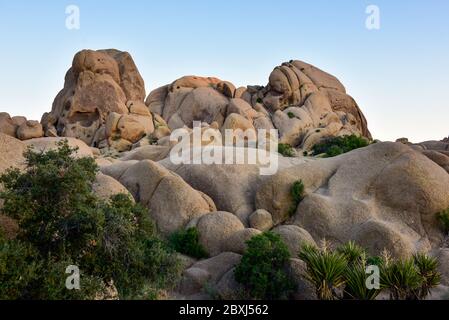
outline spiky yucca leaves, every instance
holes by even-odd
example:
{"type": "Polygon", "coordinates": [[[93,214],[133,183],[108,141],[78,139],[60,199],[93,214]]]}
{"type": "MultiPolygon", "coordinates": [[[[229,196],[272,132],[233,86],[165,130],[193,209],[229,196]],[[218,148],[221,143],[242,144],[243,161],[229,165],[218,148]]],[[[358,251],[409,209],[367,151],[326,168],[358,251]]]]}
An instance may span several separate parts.
{"type": "Polygon", "coordinates": [[[410,259],[400,260],[384,261],[381,267],[381,287],[390,290],[390,299],[397,300],[411,300],[416,299],[415,291],[420,288],[422,281],[421,277],[416,266],[413,258],[408,258],[410,259]]]}
{"type": "Polygon", "coordinates": [[[337,248],[337,252],[343,255],[346,259],[349,265],[353,265],[357,263],[359,263],[366,259],[366,253],[365,249],[355,243],[355,242],[351,241],[337,248]]]}
{"type": "Polygon", "coordinates": [[[416,290],[415,294],[418,299],[423,299],[430,294],[431,289],[435,287],[440,283],[441,279],[441,274],[437,271],[438,267],[438,263],[437,259],[428,256],[424,254],[417,254],[413,257],[415,265],[418,269],[418,273],[422,280],[421,287],[416,290]]]}
{"type": "Polygon", "coordinates": [[[338,293],[335,291],[343,286],[345,281],[344,276],[344,272],[347,266],[347,262],[344,256],[340,253],[331,251],[325,246],[321,250],[312,245],[304,244],[299,254],[299,258],[303,260],[307,266],[306,278],[315,286],[317,297],[321,300],[333,300],[338,299],[338,293]]]}
{"type": "Polygon", "coordinates": [[[366,269],[368,265],[366,261],[365,257],[361,256],[360,260],[355,260],[355,262],[347,267],[344,274],[345,279],[345,283],[344,294],[345,298],[360,300],[374,300],[378,295],[382,291],[379,289],[369,289],[366,282],[367,276],[366,269]]]}

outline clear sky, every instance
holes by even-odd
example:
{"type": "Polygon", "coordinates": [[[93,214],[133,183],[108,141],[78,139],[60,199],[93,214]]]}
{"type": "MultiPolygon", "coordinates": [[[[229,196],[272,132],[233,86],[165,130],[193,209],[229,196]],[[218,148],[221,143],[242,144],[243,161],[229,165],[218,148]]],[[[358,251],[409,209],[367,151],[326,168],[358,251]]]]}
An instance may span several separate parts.
{"type": "Polygon", "coordinates": [[[445,0],[375,0],[369,1],[359,0],[273,0],[269,1],[257,0],[131,0],[125,1],[85,0],[0,0],[0,111],[39,120],[43,112],[50,110],[53,99],[63,85],[64,75],[77,51],[84,48],[98,49],[115,48],[131,53],[145,81],[147,92],[172,81],[183,75],[215,76],[232,82],[237,85],[266,84],[271,70],[282,62],[294,59],[306,61],[338,77],[362,108],[374,137],[383,140],[391,140],[404,136],[416,141],[439,139],[449,135],[449,1],[445,0]],[[380,30],[369,30],[365,27],[366,7],[372,4],[380,8],[380,30]],[[66,6],[74,4],[80,8],[80,30],[66,29],[66,6]]]}

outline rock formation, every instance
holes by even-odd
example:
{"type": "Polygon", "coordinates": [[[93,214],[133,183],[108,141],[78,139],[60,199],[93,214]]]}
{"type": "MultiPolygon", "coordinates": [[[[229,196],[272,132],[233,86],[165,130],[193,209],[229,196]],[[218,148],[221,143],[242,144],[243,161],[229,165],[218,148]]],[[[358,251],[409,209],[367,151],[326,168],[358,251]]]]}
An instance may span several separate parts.
{"type": "MultiPolygon", "coordinates": [[[[333,158],[307,157],[298,156],[287,159],[279,154],[279,169],[273,176],[260,175],[261,164],[175,164],[168,155],[175,143],[168,138],[173,129],[186,128],[191,138],[193,121],[200,121],[202,131],[210,129],[221,132],[226,129],[278,129],[280,142],[289,144],[297,149],[309,150],[323,138],[353,134],[372,140],[366,120],[359,107],[335,77],[313,66],[297,60],[284,63],[273,70],[266,86],[250,86],[237,88],[230,82],[210,77],[186,76],[153,91],[145,98],[144,82],[129,53],[116,50],[83,50],[75,55],[71,68],[67,71],[64,87],[55,98],[51,112],[44,114],[41,123],[0,113],[0,173],[11,167],[23,168],[23,152],[29,145],[42,152],[54,148],[61,139],[68,138],[69,144],[79,148],[77,156],[94,157],[101,170],[93,187],[99,197],[106,198],[118,192],[125,193],[147,208],[161,233],[166,237],[181,229],[196,227],[199,233],[199,241],[211,258],[199,261],[187,258],[182,279],[175,294],[182,298],[208,298],[205,286],[212,288],[222,297],[233,297],[242,288],[233,279],[233,272],[246,248],[246,241],[253,236],[269,230],[281,235],[292,255],[289,268],[299,285],[297,299],[311,299],[316,295],[304,279],[305,264],[296,257],[303,242],[316,243],[326,238],[336,244],[353,240],[376,255],[386,248],[396,257],[406,257],[416,252],[430,253],[440,259],[445,285],[449,285],[449,252],[435,214],[449,208],[449,140],[429,141],[413,145],[405,137],[395,142],[378,142],[333,158]],[[299,204],[292,202],[291,187],[299,179],[305,184],[305,197],[299,204]]],[[[0,225],[11,237],[17,230],[16,224],[0,214],[0,225]]],[[[248,148],[234,148],[237,154],[248,148]]],[[[205,142],[198,150],[204,150],[205,142]]]]}
{"type": "Polygon", "coordinates": [[[66,74],[64,87],[55,98],[51,112],[44,114],[41,121],[44,127],[46,136],[55,136],[74,137],[83,141],[90,146],[101,147],[112,147],[119,151],[129,150],[132,144],[154,131],[154,126],[151,114],[144,104],[145,93],[144,82],[129,53],[111,49],[98,51],[86,50],[77,53],[73,59],[72,66],[66,74]]]}

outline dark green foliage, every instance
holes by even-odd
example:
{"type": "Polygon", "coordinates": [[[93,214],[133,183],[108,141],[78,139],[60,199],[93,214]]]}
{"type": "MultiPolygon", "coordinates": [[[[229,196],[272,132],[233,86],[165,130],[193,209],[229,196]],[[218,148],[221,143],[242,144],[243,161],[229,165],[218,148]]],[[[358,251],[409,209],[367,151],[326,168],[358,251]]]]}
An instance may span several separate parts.
{"type": "Polygon", "coordinates": [[[438,218],[442,226],[445,233],[449,233],[449,208],[439,213],[438,214],[438,218]]]}
{"type": "MultiPolygon", "coordinates": [[[[9,170],[0,177],[4,190],[0,195],[4,202],[3,213],[18,220],[20,230],[17,240],[9,240],[8,245],[13,246],[23,243],[33,250],[32,260],[41,267],[38,278],[26,285],[26,289],[16,293],[22,298],[49,299],[91,299],[97,295],[101,296],[106,286],[113,282],[121,298],[126,298],[141,294],[144,287],[163,288],[170,285],[179,274],[179,265],[173,253],[159,237],[146,209],[132,201],[127,195],[120,194],[114,196],[108,201],[99,200],[93,192],[92,185],[96,178],[97,166],[92,158],[74,158],[75,149],[70,148],[66,140],[59,144],[58,149],[42,153],[35,153],[29,150],[24,154],[27,165],[27,171],[9,170]],[[78,266],[81,272],[82,290],[66,290],[65,283],[60,281],[66,278],[65,269],[70,264],[78,266]]],[[[23,249],[17,259],[31,260],[28,253],[23,249]]],[[[4,284],[14,283],[14,277],[9,275],[4,284]]],[[[8,253],[2,253],[0,260],[8,258],[8,253]]]]}
{"type": "Polygon", "coordinates": [[[395,300],[418,299],[423,299],[429,294],[431,289],[437,286],[440,282],[441,276],[438,271],[438,263],[436,259],[423,254],[417,254],[408,259],[393,259],[388,255],[365,258],[367,255],[366,250],[352,242],[350,242],[341,246],[334,251],[325,246],[321,249],[311,245],[303,245],[299,257],[307,264],[307,279],[315,286],[317,297],[324,300],[339,299],[374,300],[382,290],[389,290],[390,298],[395,300]],[[380,273],[380,289],[368,289],[366,282],[368,278],[367,266],[378,266],[380,273]]]}
{"type": "Polygon", "coordinates": [[[37,282],[34,285],[31,298],[33,299],[54,300],[92,300],[96,298],[100,298],[106,294],[106,288],[102,278],[89,275],[80,270],[80,289],[78,290],[74,289],[68,290],[65,285],[67,277],[71,274],[66,273],[66,268],[70,265],[74,265],[75,263],[69,259],[57,261],[52,259],[53,260],[46,261],[46,265],[41,271],[41,276],[37,282]]]}
{"type": "Polygon", "coordinates": [[[430,294],[430,290],[440,284],[441,279],[441,275],[438,271],[438,263],[437,259],[428,256],[424,254],[416,254],[413,258],[419,274],[421,278],[421,286],[415,294],[418,299],[423,299],[430,294]]]}
{"type": "Polygon", "coordinates": [[[381,287],[389,289],[391,299],[398,300],[415,299],[415,291],[420,288],[422,280],[414,263],[414,259],[406,259],[404,260],[395,260],[388,263],[384,263],[381,268],[381,287]]]}
{"type": "Polygon", "coordinates": [[[295,117],[294,113],[290,112],[287,113],[287,114],[290,119],[295,118],[295,117]]]}
{"type": "Polygon", "coordinates": [[[312,149],[314,155],[325,154],[325,157],[333,157],[350,151],[359,148],[365,147],[369,145],[369,142],[365,138],[354,135],[347,135],[349,136],[335,137],[329,138],[315,145],[312,149]]]}
{"type": "Polygon", "coordinates": [[[381,266],[382,262],[383,262],[381,257],[377,256],[371,256],[367,258],[367,265],[372,265],[381,266]]]}
{"type": "Polygon", "coordinates": [[[291,145],[282,143],[279,143],[278,146],[278,152],[285,157],[293,157],[294,155],[294,150],[291,145]]]}
{"type": "Polygon", "coordinates": [[[59,256],[68,252],[77,254],[97,236],[97,226],[100,218],[98,213],[95,209],[98,205],[97,200],[92,191],[92,186],[98,169],[92,158],[75,159],[71,154],[76,151],[68,146],[67,142],[59,143],[59,148],[45,153],[36,153],[29,149],[24,153],[27,169],[23,174],[17,169],[10,169],[0,177],[0,181],[4,187],[5,191],[1,192],[0,196],[4,201],[3,214],[7,215],[18,220],[20,229],[19,239],[32,243],[44,256],[55,254],[59,256]]]}
{"type": "Polygon", "coordinates": [[[41,268],[41,264],[39,260],[37,251],[29,244],[18,241],[7,241],[4,239],[0,239],[0,300],[11,299],[19,299],[28,295],[28,289],[33,282],[39,277],[39,272],[41,268]]]}
{"type": "Polygon", "coordinates": [[[343,286],[345,282],[344,273],[347,266],[347,262],[344,255],[326,248],[320,249],[312,245],[304,244],[301,249],[299,256],[307,265],[307,278],[315,287],[317,297],[321,300],[333,300],[338,299],[337,290],[343,286]]]}
{"type": "Polygon", "coordinates": [[[351,241],[337,248],[337,252],[343,255],[346,259],[349,265],[354,265],[366,259],[366,253],[365,249],[361,247],[354,242],[352,241],[351,241]]]}
{"type": "Polygon", "coordinates": [[[197,228],[190,228],[186,230],[181,230],[172,234],[170,238],[170,242],[175,250],[183,254],[185,254],[198,259],[206,258],[208,255],[204,248],[199,242],[199,234],[197,228]]]}
{"type": "Polygon", "coordinates": [[[344,296],[351,299],[360,300],[373,300],[377,297],[381,290],[379,289],[368,289],[366,283],[367,277],[366,268],[368,265],[363,258],[350,265],[346,268],[344,273],[345,283],[344,292],[344,296]]]}
{"type": "Polygon", "coordinates": [[[235,271],[235,278],[237,282],[243,284],[251,298],[260,299],[279,299],[288,298],[289,294],[296,288],[294,282],[286,271],[287,264],[290,258],[290,254],[287,247],[280,237],[280,236],[270,232],[266,232],[250,239],[247,243],[248,247],[235,271]]]}
{"type": "Polygon", "coordinates": [[[290,193],[293,200],[293,204],[289,210],[289,216],[293,216],[296,211],[297,207],[304,197],[304,192],[305,188],[303,183],[302,180],[300,180],[293,183],[290,193]]]}
{"type": "Polygon", "coordinates": [[[261,99],[260,97],[256,99],[256,102],[259,103],[263,103],[262,97],[261,99]]]}

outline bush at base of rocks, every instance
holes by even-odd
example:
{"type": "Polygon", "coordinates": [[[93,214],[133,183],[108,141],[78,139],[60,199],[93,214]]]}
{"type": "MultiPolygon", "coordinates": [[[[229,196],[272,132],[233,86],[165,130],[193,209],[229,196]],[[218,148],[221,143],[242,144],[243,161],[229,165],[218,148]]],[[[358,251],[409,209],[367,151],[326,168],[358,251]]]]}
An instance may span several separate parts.
{"type": "Polygon", "coordinates": [[[203,246],[199,242],[199,234],[198,230],[194,227],[185,230],[181,230],[172,234],[170,238],[170,242],[173,248],[178,252],[198,259],[205,258],[208,256],[206,251],[203,246]]]}
{"type": "Polygon", "coordinates": [[[288,248],[278,235],[270,232],[266,232],[262,234],[255,236],[247,242],[248,248],[235,270],[235,278],[237,282],[244,285],[249,297],[259,299],[277,299],[288,298],[289,294],[295,289],[295,285],[286,269],[290,258],[290,254],[288,248]]]}
{"type": "Polygon", "coordinates": [[[146,209],[136,204],[125,194],[114,195],[108,200],[101,200],[93,192],[93,184],[96,177],[97,169],[93,158],[74,158],[76,149],[70,148],[66,140],[59,144],[58,149],[37,153],[29,150],[24,154],[27,166],[24,172],[14,169],[7,170],[0,178],[5,190],[0,193],[0,197],[4,202],[2,213],[17,220],[19,227],[17,238],[12,240],[2,240],[0,247],[0,274],[1,280],[0,297],[7,299],[83,299],[106,298],[106,289],[112,282],[117,290],[120,298],[142,297],[143,290],[149,286],[156,289],[168,287],[175,282],[180,270],[176,256],[159,237],[146,209]],[[64,270],[70,265],[78,265],[82,278],[83,290],[66,290],[64,280],[68,277],[64,270]]]}

